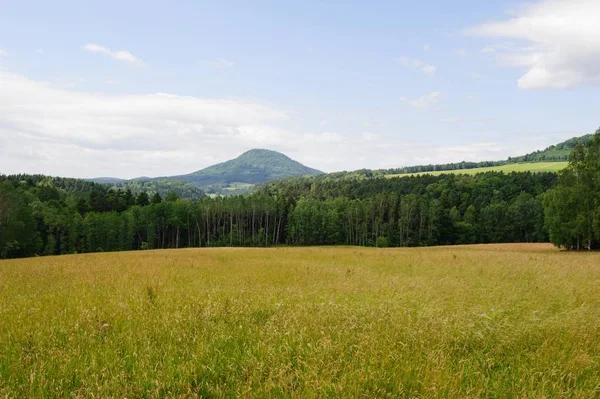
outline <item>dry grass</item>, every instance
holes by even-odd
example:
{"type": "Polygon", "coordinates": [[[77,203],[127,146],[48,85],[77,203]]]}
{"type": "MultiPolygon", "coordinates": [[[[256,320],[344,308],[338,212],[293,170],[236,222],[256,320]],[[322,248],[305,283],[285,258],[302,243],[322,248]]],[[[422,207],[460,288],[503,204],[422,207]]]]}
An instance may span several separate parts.
{"type": "Polygon", "coordinates": [[[326,397],[592,397],[600,394],[600,253],[562,253],[546,245],[498,245],[410,249],[312,248],[172,250],[54,257],[0,262],[0,397],[326,397]]]}

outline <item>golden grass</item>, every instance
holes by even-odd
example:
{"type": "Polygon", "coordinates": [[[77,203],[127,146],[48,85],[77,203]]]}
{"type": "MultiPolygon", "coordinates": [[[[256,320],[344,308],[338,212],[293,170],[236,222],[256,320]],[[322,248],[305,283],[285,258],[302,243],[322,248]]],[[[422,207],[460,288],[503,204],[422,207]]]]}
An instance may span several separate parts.
{"type": "Polygon", "coordinates": [[[482,245],[475,246],[380,250],[354,247],[247,249],[198,249],[81,255],[5,261],[0,262],[0,397],[368,397],[591,397],[600,395],[600,253],[562,253],[547,245],[482,245]]]}

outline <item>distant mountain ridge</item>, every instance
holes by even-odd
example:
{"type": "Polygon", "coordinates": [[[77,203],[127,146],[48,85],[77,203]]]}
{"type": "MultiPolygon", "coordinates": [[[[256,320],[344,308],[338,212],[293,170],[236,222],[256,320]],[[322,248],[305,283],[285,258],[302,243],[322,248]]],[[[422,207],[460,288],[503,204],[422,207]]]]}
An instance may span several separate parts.
{"type": "MultiPolygon", "coordinates": [[[[167,177],[149,178],[143,177],[130,180],[107,178],[89,179],[95,182],[127,186],[129,182],[139,182],[152,181],[159,185],[168,181],[178,181],[198,188],[210,195],[222,195],[243,194],[249,192],[257,185],[281,179],[306,176],[320,176],[319,179],[345,179],[378,177],[391,175],[472,169],[501,166],[518,163],[539,162],[562,162],[567,161],[573,148],[579,144],[584,145],[594,137],[593,133],[583,136],[571,138],[562,142],[528,154],[497,161],[467,162],[410,166],[398,168],[373,170],[366,169],[349,172],[344,171],[325,174],[318,170],[310,168],[278,152],[264,149],[255,149],[247,151],[234,159],[211,166],[189,174],[167,177]]],[[[600,128],[596,133],[600,133],[600,128]]]]}
{"type": "Polygon", "coordinates": [[[256,185],[280,179],[292,177],[323,174],[324,172],[306,166],[279,152],[265,149],[252,149],[235,158],[197,171],[189,174],[174,176],[168,176],[153,178],[142,177],[129,180],[124,180],[104,177],[90,180],[101,183],[112,184],[125,187],[131,186],[132,182],[154,182],[159,183],[158,192],[166,181],[176,181],[189,184],[209,194],[220,195],[242,194],[250,191],[256,185]]]}

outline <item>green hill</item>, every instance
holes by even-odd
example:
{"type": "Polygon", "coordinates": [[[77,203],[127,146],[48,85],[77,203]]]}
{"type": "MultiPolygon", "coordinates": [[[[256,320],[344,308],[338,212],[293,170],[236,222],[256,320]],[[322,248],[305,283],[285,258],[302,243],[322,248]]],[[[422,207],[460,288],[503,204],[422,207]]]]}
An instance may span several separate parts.
{"type": "MultiPolygon", "coordinates": [[[[518,157],[509,157],[507,161],[509,163],[534,162],[549,162],[568,161],[569,155],[573,149],[579,144],[587,145],[586,144],[593,139],[593,133],[579,137],[575,137],[555,145],[550,146],[543,150],[534,152],[518,157]]],[[[600,134],[600,129],[596,132],[600,134]]]]}
{"type": "Polygon", "coordinates": [[[561,162],[535,162],[509,163],[498,166],[473,168],[471,169],[462,169],[427,172],[420,172],[404,174],[391,174],[385,175],[387,178],[412,176],[426,174],[437,176],[443,174],[463,174],[472,175],[489,172],[502,172],[506,173],[517,172],[558,172],[568,166],[568,162],[565,161],[561,162]]]}
{"type": "Polygon", "coordinates": [[[297,176],[322,174],[323,172],[307,167],[283,154],[275,151],[260,149],[254,149],[246,152],[234,159],[214,165],[190,174],[184,175],[159,178],[163,180],[177,180],[192,184],[210,194],[235,194],[247,192],[252,189],[255,185],[279,179],[297,176]]]}
{"type": "MultiPolygon", "coordinates": [[[[585,145],[594,137],[593,133],[579,137],[575,137],[560,143],[550,146],[543,150],[536,151],[525,155],[514,157],[509,157],[507,160],[475,162],[462,162],[443,164],[435,164],[411,166],[375,171],[373,171],[383,175],[397,175],[457,171],[462,174],[465,170],[480,169],[496,170],[504,165],[519,164],[526,163],[527,165],[520,169],[529,171],[538,168],[533,165],[529,165],[529,163],[540,162],[564,162],[568,161],[569,155],[574,147],[580,143],[585,145]]],[[[510,170],[510,166],[503,169],[510,170]]],[[[596,133],[600,133],[599,128],[596,133]]]]}

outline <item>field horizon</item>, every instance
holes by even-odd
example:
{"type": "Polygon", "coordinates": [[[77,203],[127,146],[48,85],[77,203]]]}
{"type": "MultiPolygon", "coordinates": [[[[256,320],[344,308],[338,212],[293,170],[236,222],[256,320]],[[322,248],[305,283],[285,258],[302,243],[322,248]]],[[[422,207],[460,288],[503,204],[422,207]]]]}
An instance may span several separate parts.
{"type": "Polygon", "coordinates": [[[600,280],[600,254],[563,252],[547,244],[486,244],[461,246],[380,249],[359,247],[217,248],[101,253],[0,261],[0,341],[7,343],[0,348],[0,396],[15,397],[231,397],[396,396],[439,397],[525,396],[532,397],[588,397],[598,394],[600,347],[600,294],[596,288],[600,280]]]}

